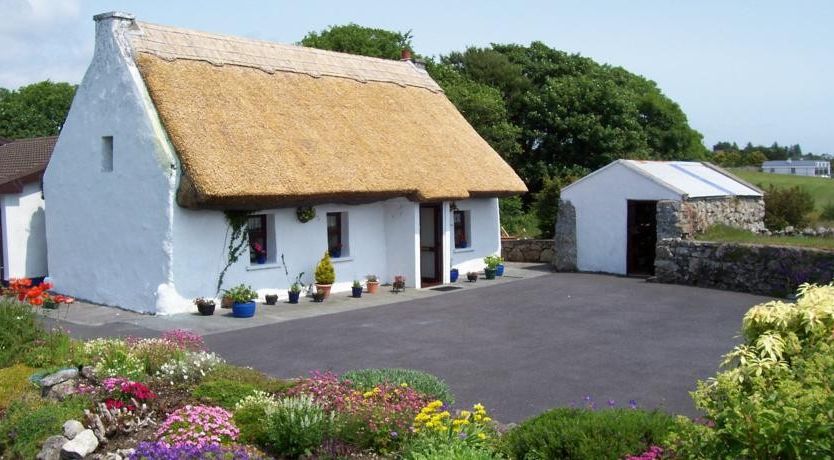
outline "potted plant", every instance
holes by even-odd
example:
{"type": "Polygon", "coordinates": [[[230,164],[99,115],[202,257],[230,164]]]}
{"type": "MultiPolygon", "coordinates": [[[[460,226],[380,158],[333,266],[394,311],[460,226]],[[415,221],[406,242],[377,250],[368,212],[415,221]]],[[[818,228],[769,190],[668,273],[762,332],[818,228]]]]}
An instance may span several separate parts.
{"type": "Polygon", "coordinates": [[[226,309],[231,309],[233,306],[234,301],[233,300],[230,296],[224,293],[224,294],[221,300],[221,308],[226,309]]]}
{"type": "Polygon", "coordinates": [[[450,282],[452,283],[454,283],[458,280],[459,276],[459,270],[455,268],[452,268],[450,272],[450,282]]]}
{"type": "Polygon", "coordinates": [[[300,272],[302,273],[298,274],[295,280],[291,285],[288,291],[289,299],[289,304],[297,304],[299,300],[300,294],[304,285],[301,280],[301,279],[305,272],[300,272]]]}
{"type": "Polygon", "coordinates": [[[225,294],[232,299],[233,304],[232,309],[232,313],[234,317],[244,318],[254,316],[256,308],[256,302],[253,300],[257,299],[258,295],[249,285],[240,284],[239,285],[225,291],[225,294]]]}
{"type": "Polygon", "coordinates": [[[193,302],[197,307],[199,313],[204,316],[210,316],[214,314],[215,308],[215,302],[213,299],[209,299],[198,297],[193,302]]]}
{"type": "Polygon", "coordinates": [[[342,246],[341,244],[336,244],[336,245],[330,248],[328,252],[332,258],[341,258],[342,246]]]}
{"type": "Polygon", "coordinates": [[[267,256],[266,251],[261,244],[256,242],[251,245],[252,249],[256,256],[256,264],[265,264],[267,256]]]}
{"type": "Polygon", "coordinates": [[[503,261],[501,257],[497,255],[489,255],[484,258],[484,263],[487,265],[484,269],[485,279],[495,279],[497,268],[503,261]]]}
{"type": "Polygon", "coordinates": [[[470,282],[476,282],[478,279],[478,273],[476,272],[468,272],[467,275],[467,280],[470,282]]]}
{"type": "Polygon", "coordinates": [[[360,298],[362,294],[363,290],[362,284],[361,284],[359,280],[354,280],[352,287],[352,296],[355,298],[360,298]]]}
{"type": "Polygon", "coordinates": [[[312,298],[314,302],[320,303],[324,301],[326,297],[325,293],[320,291],[317,291],[312,293],[312,298]]]}
{"type": "Polygon", "coordinates": [[[396,275],[394,278],[394,283],[393,281],[392,285],[394,292],[399,292],[404,290],[405,288],[405,276],[401,275],[396,275]]]}
{"type": "Polygon", "coordinates": [[[366,277],[367,283],[366,282],[368,294],[376,294],[380,283],[378,277],[375,275],[369,275],[366,277]]]}
{"type": "Polygon", "coordinates": [[[265,295],[265,303],[268,305],[274,305],[277,303],[278,295],[276,294],[269,294],[265,295]]]}
{"type": "Polygon", "coordinates": [[[322,292],[325,299],[329,295],[332,285],[335,280],[335,271],[331,261],[330,253],[326,251],[317,266],[315,272],[315,277],[316,293],[322,292]]]}

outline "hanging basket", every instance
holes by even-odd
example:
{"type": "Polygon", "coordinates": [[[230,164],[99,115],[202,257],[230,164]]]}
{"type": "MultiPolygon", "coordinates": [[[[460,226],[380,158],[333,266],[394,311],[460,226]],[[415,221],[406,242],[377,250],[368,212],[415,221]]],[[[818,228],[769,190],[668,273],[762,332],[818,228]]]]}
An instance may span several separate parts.
{"type": "Polygon", "coordinates": [[[306,223],[316,217],[315,209],[311,206],[299,206],[296,210],[297,219],[302,223],[306,223]]]}

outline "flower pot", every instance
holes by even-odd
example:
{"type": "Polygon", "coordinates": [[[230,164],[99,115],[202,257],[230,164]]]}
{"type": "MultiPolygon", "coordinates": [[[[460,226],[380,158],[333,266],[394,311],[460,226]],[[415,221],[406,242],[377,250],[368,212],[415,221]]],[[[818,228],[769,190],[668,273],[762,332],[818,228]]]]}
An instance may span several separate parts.
{"type": "Polygon", "coordinates": [[[378,282],[379,281],[375,282],[368,281],[367,284],[367,292],[370,294],[376,294],[380,283],[378,282]]]}
{"type": "Polygon", "coordinates": [[[295,304],[299,303],[300,291],[288,291],[289,299],[289,303],[291,304],[295,304]]]}
{"type": "Polygon", "coordinates": [[[471,282],[476,282],[478,279],[478,274],[476,273],[468,273],[467,276],[468,281],[471,282]]]}
{"type": "Polygon", "coordinates": [[[505,268],[503,264],[499,264],[496,268],[496,276],[500,276],[499,277],[504,275],[504,270],[505,268]]]}
{"type": "Polygon", "coordinates": [[[496,268],[485,268],[484,270],[485,278],[489,280],[494,280],[496,276],[496,268]]]}
{"type": "Polygon", "coordinates": [[[221,301],[221,308],[226,309],[228,309],[232,308],[234,302],[231,297],[225,296],[224,296],[221,301]]]}
{"type": "Polygon", "coordinates": [[[256,301],[250,301],[248,302],[234,302],[232,308],[232,316],[240,318],[246,318],[254,316],[256,308],[256,301]]]}
{"type": "Polygon", "coordinates": [[[459,270],[457,269],[451,269],[450,274],[450,281],[451,283],[455,283],[458,280],[459,276],[459,270]]]}
{"type": "Polygon", "coordinates": [[[321,292],[315,292],[317,293],[313,293],[313,301],[319,303],[323,302],[325,300],[326,296],[321,292]]]}
{"type": "Polygon", "coordinates": [[[329,296],[331,289],[332,285],[330,284],[321,284],[315,283],[316,288],[316,292],[318,293],[322,293],[325,299],[329,296]]]}
{"type": "Polygon", "coordinates": [[[341,249],[331,249],[330,248],[329,253],[332,258],[340,258],[341,256],[341,249]]]}
{"type": "Polygon", "coordinates": [[[274,305],[276,304],[278,299],[278,295],[276,294],[267,294],[269,295],[265,295],[265,300],[267,305],[274,305]]]}
{"type": "Polygon", "coordinates": [[[204,303],[198,303],[197,308],[199,313],[204,316],[210,316],[214,314],[215,308],[215,302],[206,302],[204,303]]]}
{"type": "Polygon", "coordinates": [[[363,290],[364,289],[360,286],[358,287],[352,287],[352,296],[355,298],[360,298],[362,294],[363,290]]]}
{"type": "Polygon", "coordinates": [[[258,254],[256,257],[256,263],[259,264],[265,264],[266,262],[266,254],[258,254]]]}

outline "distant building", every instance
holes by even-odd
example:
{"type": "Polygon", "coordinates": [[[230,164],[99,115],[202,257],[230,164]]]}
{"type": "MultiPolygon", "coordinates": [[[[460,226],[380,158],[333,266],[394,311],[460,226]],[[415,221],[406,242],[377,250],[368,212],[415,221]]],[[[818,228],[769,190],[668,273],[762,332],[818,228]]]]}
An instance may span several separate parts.
{"type": "Polygon", "coordinates": [[[789,160],[783,161],[767,161],[762,163],[762,171],[767,173],[822,177],[831,177],[831,169],[829,161],[806,160],[789,160]]]}

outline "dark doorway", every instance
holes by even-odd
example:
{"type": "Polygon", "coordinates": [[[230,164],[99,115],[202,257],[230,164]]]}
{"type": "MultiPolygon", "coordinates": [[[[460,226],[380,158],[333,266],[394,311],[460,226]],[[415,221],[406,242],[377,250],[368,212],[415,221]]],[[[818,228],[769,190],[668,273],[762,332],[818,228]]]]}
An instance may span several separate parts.
{"type": "Polygon", "coordinates": [[[628,200],[627,230],[627,275],[648,276],[654,275],[654,270],[656,239],[656,201],[638,201],[628,200]]]}
{"type": "Polygon", "coordinates": [[[441,208],[440,204],[420,205],[420,271],[422,287],[438,284],[442,282],[442,221],[441,208]]]}

